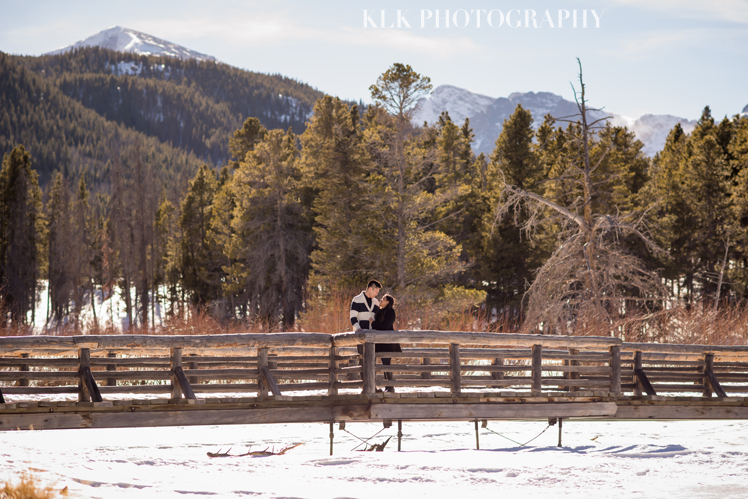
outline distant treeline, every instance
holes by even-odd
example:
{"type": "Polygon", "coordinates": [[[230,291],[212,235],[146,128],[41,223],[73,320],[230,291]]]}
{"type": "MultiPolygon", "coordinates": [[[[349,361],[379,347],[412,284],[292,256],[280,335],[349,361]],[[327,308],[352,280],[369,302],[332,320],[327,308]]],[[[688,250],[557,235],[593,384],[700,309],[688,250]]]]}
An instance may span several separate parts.
{"type": "MultiPolygon", "coordinates": [[[[577,143],[568,140],[580,126],[574,123],[560,127],[548,116],[535,132],[531,114],[520,106],[507,121],[490,157],[473,155],[470,123],[454,124],[445,112],[433,126],[413,126],[410,119],[416,100],[431,89],[429,80],[397,63],[371,86],[375,104],[362,113],[357,106],[326,95],[317,100],[305,131],[298,136],[286,128],[269,130],[258,118],[249,118],[226,140],[232,160],[219,169],[201,165],[183,190],[163,166],[165,148],[136,133],[121,138],[118,159],[108,165],[108,190],[89,191],[92,174],[73,163],[70,170],[56,172],[42,194],[36,174],[34,144],[19,145],[4,157],[0,182],[0,275],[6,318],[16,324],[29,321],[39,279],[49,279],[48,321],[53,324],[76,318],[95,289],[107,296],[122,289],[129,323],[147,327],[155,316],[155,300],[170,313],[179,314],[190,304],[207,307],[223,319],[262,321],[289,329],[309,299],[324,300],[325,293],[340,287],[359,286],[374,276],[405,300],[437,301],[451,296],[487,294],[489,306],[514,317],[523,314],[523,296],[536,272],[556,249],[563,229],[555,217],[526,234],[516,224],[529,215],[518,208],[510,216],[497,219],[496,211],[507,183],[563,206],[579,206],[580,185],[598,185],[590,195],[595,213],[646,217],[650,235],[667,253],[649,252],[638,239],[617,241],[661,276],[676,297],[687,302],[718,297],[734,301],[748,298],[748,117],[715,121],[706,107],[694,131],[687,136],[678,124],[670,133],[664,150],[651,161],[642,152],[643,144],[623,127],[604,126],[589,142],[596,160],[589,183],[569,175],[568,164],[586,156],[577,143]]],[[[17,81],[45,82],[16,64],[17,81]]],[[[56,118],[49,118],[48,130],[53,131],[56,118]]]]}

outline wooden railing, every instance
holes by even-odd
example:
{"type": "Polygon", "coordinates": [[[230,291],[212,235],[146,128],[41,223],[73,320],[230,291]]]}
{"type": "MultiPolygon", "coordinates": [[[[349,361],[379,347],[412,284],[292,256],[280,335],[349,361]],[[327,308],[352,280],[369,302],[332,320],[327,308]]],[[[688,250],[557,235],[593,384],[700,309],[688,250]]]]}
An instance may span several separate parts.
{"type": "Polygon", "coordinates": [[[77,394],[78,402],[102,402],[109,394],[165,393],[171,401],[196,401],[199,393],[246,393],[261,397],[272,396],[280,400],[299,393],[335,395],[346,390],[371,394],[390,385],[398,391],[441,386],[441,392],[456,396],[468,391],[514,390],[537,396],[546,393],[571,397],[674,394],[692,391],[706,397],[727,397],[731,393],[748,393],[748,347],[623,343],[617,338],[422,331],[364,331],[331,335],[316,333],[286,333],[186,336],[141,336],[131,335],[54,337],[46,336],[0,337],[0,404],[6,394],[77,394]],[[400,343],[403,353],[376,353],[376,343],[400,343]],[[392,358],[392,365],[384,366],[376,358],[392,358]],[[387,371],[394,373],[394,379],[383,378],[387,371]]]}

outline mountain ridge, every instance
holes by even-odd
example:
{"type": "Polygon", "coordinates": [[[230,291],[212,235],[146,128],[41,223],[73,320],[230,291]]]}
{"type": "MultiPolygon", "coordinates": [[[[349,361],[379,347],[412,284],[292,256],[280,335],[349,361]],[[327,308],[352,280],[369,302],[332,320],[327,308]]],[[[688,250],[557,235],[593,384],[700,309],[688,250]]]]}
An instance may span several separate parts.
{"type": "Polygon", "coordinates": [[[120,26],[114,26],[86,38],[66,47],[49,52],[42,55],[59,55],[70,51],[74,49],[94,46],[120,52],[128,52],[140,55],[161,56],[168,56],[183,59],[195,59],[199,61],[218,61],[215,57],[198,52],[169,41],[138,31],[120,26]]]}
{"type": "MultiPolygon", "coordinates": [[[[451,85],[441,85],[436,87],[430,97],[421,99],[414,119],[415,123],[434,123],[442,111],[447,111],[454,122],[461,123],[468,117],[475,136],[474,149],[476,153],[490,154],[506,120],[520,104],[532,113],[534,129],[541,125],[546,114],[551,114],[555,119],[578,114],[577,104],[550,92],[514,92],[506,97],[493,98],[451,85]],[[458,99],[466,100],[474,104],[467,107],[458,99]]],[[[587,113],[592,120],[609,117],[612,125],[625,126],[637,136],[644,144],[643,153],[651,157],[663,148],[668,132],[679,122],[686,133],[690,133],[698,121],[670,115],[661,115],[647,114],[635,119],[613,113],[591,110],[587,113]]]]}

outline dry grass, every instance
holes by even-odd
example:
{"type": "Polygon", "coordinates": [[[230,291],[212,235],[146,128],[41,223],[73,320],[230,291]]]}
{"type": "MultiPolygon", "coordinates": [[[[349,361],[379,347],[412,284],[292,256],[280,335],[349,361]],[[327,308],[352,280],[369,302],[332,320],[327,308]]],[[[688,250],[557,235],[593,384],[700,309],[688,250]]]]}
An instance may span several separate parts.
{"type": "MultiPolygon", "coordinates": [[[[568,334],[580,336],[616,336],[627,342],[647,342],[697,344],[748,345],[748,303],[725,304],[715,309],[710,301],[692,306],[679,305],[658,314],[629,315],[613,324],[579,318],[568,327],[568,334]]],[[[458,331],[483,331],[513,333],[520,332],[522,324],[511,314],[489,318],[484,307],[466,306],[464,301],[430,297],[420,298],[410,296],[408,300],[398,300],[396,307],[398,318],[394,326],[399,329],[458,331]]],[[[349,312],[350,300],[361,289],[346,289],[311,295],[306,300],[306,307],[292,331],[308,332],[337,333],[350,330],[349,312]]],[[[204,310],[190,308],[184,317],[171,317],[164,325],[147,330],[133,328],[126,334],[177,335],[189,335],[279,332],[278,324],[237,321],[221,323],[204,310]]],[[[75,334],[122,334],[111,326],[95,328],[91,323],[79,327],[61,329],[52,334],[66,335],[75,334]]],[[[23,335],[31,334],[29,328],[0,328],[0,336],[23,335]]]]}
{"type": "Polygon", "coordinates": [[[61,490],[52,486],[40,484],[37,478],[29,472],[24,472],[17,482],[6,481],[0,490],[0,499],[52,499],[60,497],[68,497],[67,487],[61,490]]]}

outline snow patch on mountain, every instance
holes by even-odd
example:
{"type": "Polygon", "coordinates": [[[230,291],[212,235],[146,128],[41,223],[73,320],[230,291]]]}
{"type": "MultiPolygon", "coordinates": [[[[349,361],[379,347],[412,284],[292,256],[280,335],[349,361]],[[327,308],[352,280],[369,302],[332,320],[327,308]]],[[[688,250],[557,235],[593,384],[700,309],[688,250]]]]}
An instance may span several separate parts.
{"type": "Polygon", "coordinates": [[[746,105],[743,109],[741,113],[741,116],[748,116],[748,105],[746,105]]]}
{"type": "Polygon", "coordinates": [[[199,61],[216,61],[215,57],[200,53],[171,42],[155,37],[151,35],[120,26],[115,26],[87,38],[67,47],[50,52],[44,55],[53,55],[67,52],[73,49],[78,48],[95,46],[111,50],[134,53],[140,55],[168,56],[183,59],[195,59],[199,61]]]}

